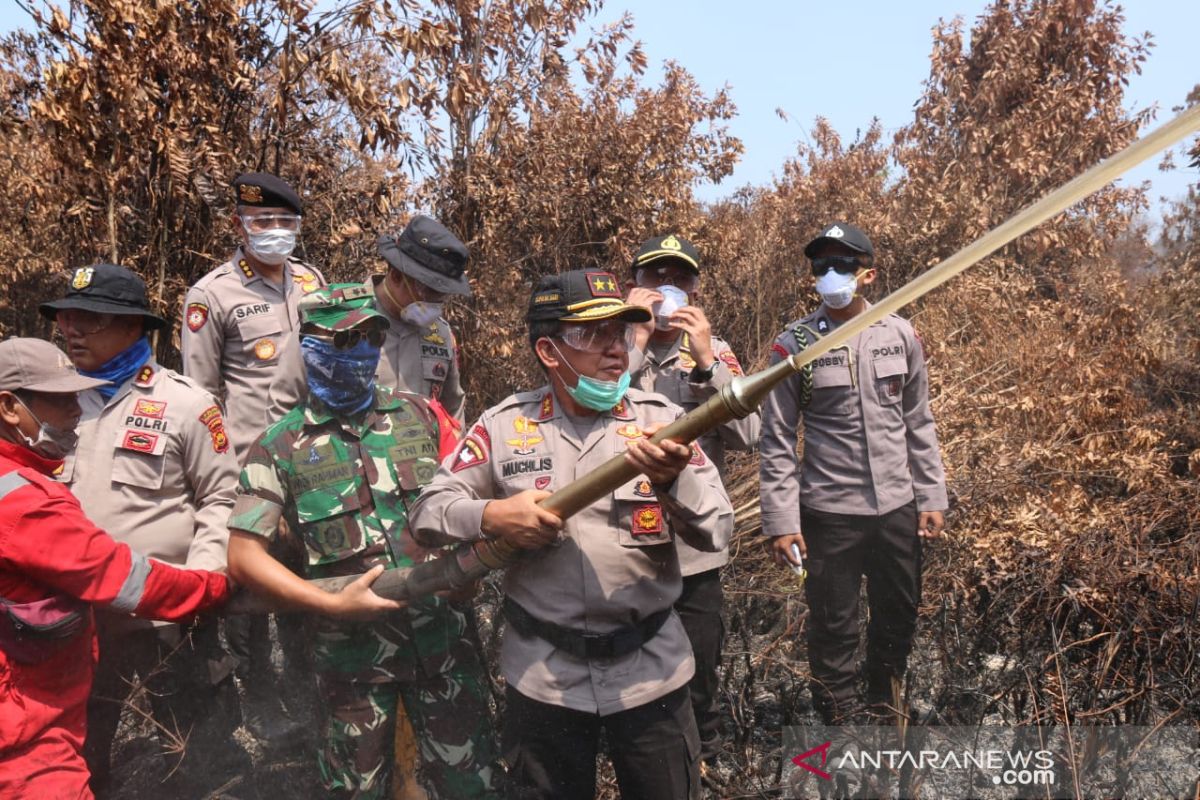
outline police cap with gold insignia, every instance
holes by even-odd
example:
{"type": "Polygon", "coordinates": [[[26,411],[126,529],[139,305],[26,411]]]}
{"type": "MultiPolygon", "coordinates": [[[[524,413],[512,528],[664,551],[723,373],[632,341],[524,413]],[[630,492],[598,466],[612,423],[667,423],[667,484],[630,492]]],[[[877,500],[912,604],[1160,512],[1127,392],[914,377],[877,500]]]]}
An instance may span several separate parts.
{"type": "Polygon", "coordinates": [[[804,255],[811,259],[819,246],[825,243],[835,243],[840,244],[854,251],[873,258],[874,250],[870,240],[862,230],[855,226],[843,221],[837,221],[822,229],[822,232],[805,246],[804,255]]]}
{"type": "Polygon", "coordinates": [[[309,293],[300,300],[298,305],[302,326],[313,326],[329,331],[347,330],[361,326],[381,330],[390,327],[389,321],[375,309],[372,288],[357,283],[331,284],[309,293]]]}
{"type": "Polygon", "coordinates": [[[159,329],[166,325],[166,320],[150,311],[144,280],[133,271],[118,265],[101,263],[73,270],[66,293],[62,299],[42,303],[38,309],[43,317],[54,320],[59,310],[76,309],[105,314],[141,316],[146,329],[159,329]]]}
{"type": "Polygon", "coordinates": [[[683,237],[675,234],[656,236],[646,240],[639,249],[632,263],[633,271],[652,263],[659,267],[670,262],[677,262],[698,274],[700,267],[700,257],[692,243],[683,237]]]}
{"type": "Polygon", "coordinates": [[[415,279],[435,292],[470,296],[472,292],[465,272],[469,255],[468,248],[448,229],[435,219],[425,215],[416,215],[398,236],[381,235],[378,240],[378,251],[391,267],[415,279]]]}
{"type": "Polygon", "coordinates": [[[648,308],[624,303],[617,279],[612,273],[596,270],[577,270],[542,277],[531,295],[527,317],[530,322],[541,321],[583,322],[605,320],[617,318],[627,322],[641,323],[650,321],[652,315],[648,308]]]}
{"type": "Polygon", "coordinates": [[[236,203],[240,206],[279,208],[286,208],[299,215],[303,214],[302,201],[297,192],[286,182],[274,175],[260,172],[251,172],[239,175],[233,182],[236,203]]]}

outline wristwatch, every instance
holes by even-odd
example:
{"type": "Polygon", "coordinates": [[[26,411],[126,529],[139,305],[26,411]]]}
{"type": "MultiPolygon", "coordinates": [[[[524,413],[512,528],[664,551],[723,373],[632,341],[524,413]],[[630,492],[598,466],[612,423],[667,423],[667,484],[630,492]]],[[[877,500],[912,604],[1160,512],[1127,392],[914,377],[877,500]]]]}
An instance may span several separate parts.
{"type": "Polygon", "coordinates": [[[689,374],[689,381],[695,383],[703,383],[709,381],[712,377],[717,364],[716,360],[706,368],[702,369],[697,366],[693,368],[689,374]]]}

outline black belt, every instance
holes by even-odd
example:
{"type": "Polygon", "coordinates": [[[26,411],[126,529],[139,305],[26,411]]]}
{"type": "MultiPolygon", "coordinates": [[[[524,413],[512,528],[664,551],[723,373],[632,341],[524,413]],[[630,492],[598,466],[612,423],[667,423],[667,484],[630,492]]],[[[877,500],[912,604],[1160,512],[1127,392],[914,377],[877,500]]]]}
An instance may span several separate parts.
{"type": "Polygon", "coordinates": [[[507,596],[504,601],[504,613],[509,622],[519,634],[541,638],[558,648],[578,658],[587,660],[618,657],[634,652],[656,635],[671,614],[671,607],[655,612],[634,625],[603,634],[580,631],[539,619],[507,596]]]}

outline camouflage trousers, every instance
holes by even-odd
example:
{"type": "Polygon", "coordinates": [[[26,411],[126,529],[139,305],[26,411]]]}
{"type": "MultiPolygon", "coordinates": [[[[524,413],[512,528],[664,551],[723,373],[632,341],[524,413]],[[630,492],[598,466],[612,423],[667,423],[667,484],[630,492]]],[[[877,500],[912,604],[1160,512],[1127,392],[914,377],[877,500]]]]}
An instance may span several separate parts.
{"type": "Polygon", "coordinates": [[[329,712],[324,745],[317,761],[324,786],[333,796],[366,800],[390,800],[393,769],[397,707],[402,701],[419,743],[422,781],[433,800],[466,800],[499,798],[497,786],[502,774],[496,763],[498,756],[481,669],[474,669],[458,670],[415,681],[378,683],[343,682],[330,675],[321,676],[321,690],[329,712]]]}

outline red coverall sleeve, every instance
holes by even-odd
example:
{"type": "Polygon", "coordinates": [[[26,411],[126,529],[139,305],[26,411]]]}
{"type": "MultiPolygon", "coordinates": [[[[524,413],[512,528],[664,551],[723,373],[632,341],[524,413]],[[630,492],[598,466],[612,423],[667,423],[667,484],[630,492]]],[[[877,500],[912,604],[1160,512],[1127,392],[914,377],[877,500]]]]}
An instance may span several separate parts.
{"type": "Polygon", "coordinates": [[[86,517],[79,506],[66,497],[58,497],[37,486],[28,486],[21,491],[30,501],[17,528],[27,533],[20,537],[9,535],[6,541],[0,541],[0,562],[6,562],[31,578],[84,601],[140,616],[171,621],[181,621],[224,602],[230,594],[229,581],[224,575],[207,571],[181,569],[147,558],[116,541],[86,517]]]}
{"type": "Polygon", "coordinates": [[[448,412],[438,399],[429,399],[428,404],[433,409],[438,423],[439,435],[439,461],[443,460],[446,456],[455,451],[461,438],[462,426],[460,422],[448,412]]]}

